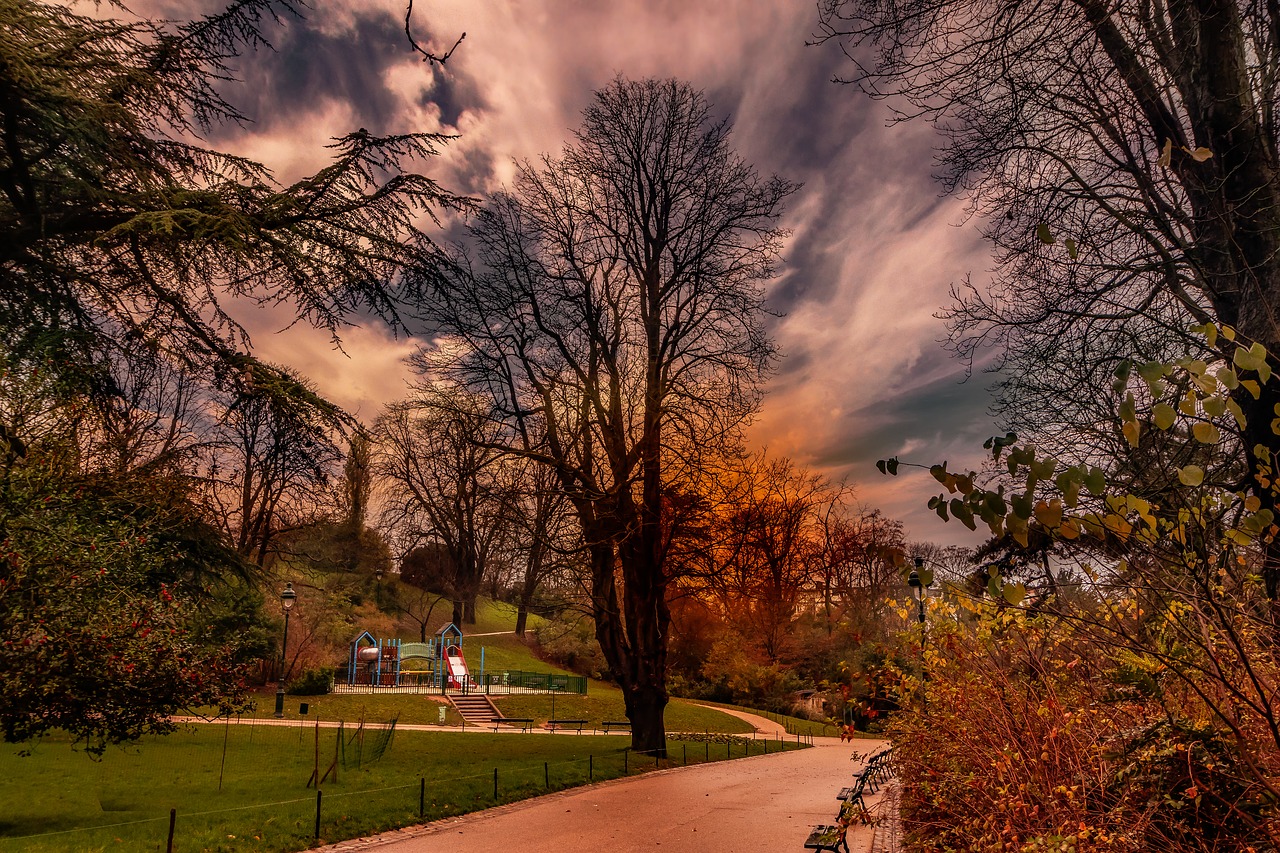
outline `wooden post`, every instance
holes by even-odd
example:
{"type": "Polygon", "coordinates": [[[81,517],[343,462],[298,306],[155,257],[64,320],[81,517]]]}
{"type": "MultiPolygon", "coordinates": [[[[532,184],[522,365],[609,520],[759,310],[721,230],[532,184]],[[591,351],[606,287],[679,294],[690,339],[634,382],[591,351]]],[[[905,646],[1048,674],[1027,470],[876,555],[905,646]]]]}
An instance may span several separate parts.
{"type": "Polygon", "coordinates": [[[420,778],[419,818],[424,820],[425,814],[425,777],[420,778]]]}
{"type": "Polygon", "coordinates": [[[321,817],[322,795],[323,791],[317,788],[316,811],[314,834],[314,840],[319,841],[320,837],[321,817]]]}
{"type": "Polygon", "coordinates": [[[169,820],[169,824],[166,851],[166,853],[173,853],[173,844],[176,820],[176,808],[171,808],[169,820]]]}
{"type": "Polygon", "coordinates": [[[495,800],[498,798],[498,769],[499,768],[495,767],[493,773],[493,796],[495,800]]]}

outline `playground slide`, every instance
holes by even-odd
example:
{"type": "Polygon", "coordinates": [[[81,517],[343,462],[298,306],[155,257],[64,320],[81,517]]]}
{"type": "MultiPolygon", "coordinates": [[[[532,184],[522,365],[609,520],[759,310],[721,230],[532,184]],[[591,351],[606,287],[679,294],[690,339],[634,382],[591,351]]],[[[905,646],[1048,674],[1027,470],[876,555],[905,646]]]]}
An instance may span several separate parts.
{"type": "Polygon", "coordinates": [[[461,689],[469,685],[470,679],[466,663],[461,651],[457,646],[451,646],[446,649],[447,673],[450,687],[461,689]]]}

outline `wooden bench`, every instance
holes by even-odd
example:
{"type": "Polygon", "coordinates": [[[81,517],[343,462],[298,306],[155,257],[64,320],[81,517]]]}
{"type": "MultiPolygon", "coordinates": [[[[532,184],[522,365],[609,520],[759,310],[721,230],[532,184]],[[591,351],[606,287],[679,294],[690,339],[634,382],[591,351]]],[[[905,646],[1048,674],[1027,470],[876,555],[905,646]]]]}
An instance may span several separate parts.
{"type": "Polygon", "coordinates": [[[548,730],[553,732],[565,728],[576,728],[579,735],[588,721],[584,719],[580,720],[572,719],[556,719],[547,721],[547,726],[548,730]]]}
{"type": "Polygon", "coordinates": [[[493,726],[495,732],[497,732],[500,726],[519,726],[523,732],[528,732],[533,724],[533,719],[529,718],[519,718],[495,717],[490,720],[493,726]]]}
{"type": "Polygon", "coordinates": [[[841,847],[844,853],[850,853],[846,840],[847,824],[840,823],[836,825],[824,825],[816,826],[803,844],[806,849],[821,851],[830,851],[830,853],[841,853],[841,847]]]}
{"type": "Polygon", "coordinates": [[[606,720],[601,723],[602,728],[605,733],[609,733],[611,728],[620,728],[629,730],[631,727],[631,722],[626,720],[618,721],[610,721],[606,720]]]}

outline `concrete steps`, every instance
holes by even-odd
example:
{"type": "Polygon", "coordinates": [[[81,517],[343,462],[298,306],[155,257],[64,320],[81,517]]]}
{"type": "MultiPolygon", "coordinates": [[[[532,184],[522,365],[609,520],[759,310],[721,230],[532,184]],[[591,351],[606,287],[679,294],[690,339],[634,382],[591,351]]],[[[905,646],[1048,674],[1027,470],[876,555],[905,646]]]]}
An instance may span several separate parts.
{"type": "Polygon", "coordinates": [[[485,726],[492,726],[491,720],[502,715],[485,694],[470,694],[468,695],[451,695],[447,697],[468,725],[485,726]]]}

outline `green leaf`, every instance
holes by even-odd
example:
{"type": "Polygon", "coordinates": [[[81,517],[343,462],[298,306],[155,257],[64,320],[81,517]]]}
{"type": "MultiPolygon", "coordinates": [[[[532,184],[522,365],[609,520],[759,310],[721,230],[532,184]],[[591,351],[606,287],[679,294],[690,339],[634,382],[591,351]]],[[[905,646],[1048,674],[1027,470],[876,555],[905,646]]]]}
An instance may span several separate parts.
{"type": "Polygon", "coordinates": [[[1011,498],[1013,513],[1020,519],[1029,519],[1033,513],[1033,502],[1030,495],[1022,494],[1015,494],[1011,498]]]}
{"type": "Polygon", "coordinates": [[[1211,417],[1220,417],[1225,413],[1226,407],[1226,402],[1224,398],[1219,396],[1212,396],[1203,399],[1201,404],[1204,410],[1205,414],[1211,417]]]}
{"type": "Polygon", "coordinates": [[[1102,495],[1106,488],[1105,474],[1100,468],[1092,467],[1084,480],[1084,484],[1090,494],[1096,497],[1102,495]]]}
{"type": "Polygon", "coordinates": [[[1036,232],[1036,236],[1042,244],[1048,245],[1052,245],[1056,243],[1056,239],[1052,234],[1048,224],[1042,222],[1037,225],[1036,232]]]}
{"type": "Polygon", "coordinates": [[[1205,473],[1203,469],[1199,466],[1192,464],[1184,467],[1178,470],[1178,476],[1181,483],[1186,486],[1193,487],[1201,485],[1204,479],[1205,473]]]}
{"type": "Polygon", "coordinates": [[[1078,259],[1078,247],[1075,240],[1068,237],[1065,241],[1065,245],[1067,249],[1069,257],[1073,261],[1078,259]]]}

